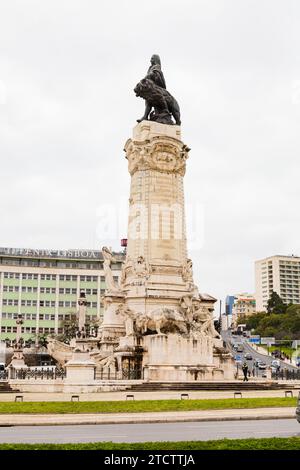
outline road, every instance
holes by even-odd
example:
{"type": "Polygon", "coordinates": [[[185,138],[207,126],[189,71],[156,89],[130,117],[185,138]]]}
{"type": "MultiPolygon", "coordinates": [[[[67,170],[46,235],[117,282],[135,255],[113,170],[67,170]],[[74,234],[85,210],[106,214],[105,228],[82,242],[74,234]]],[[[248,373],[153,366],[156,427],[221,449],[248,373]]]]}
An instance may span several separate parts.
{"type": "MultiPolygon", "coordinates": [[[[259,370],[258,368],[254,366],[254,361],[259,360],[265,362],[269,367],[274,359],[274,357],[263,354],[257,352],[255,348],[251,346],[243,336],[233,336],[227,331],[226,334],[222,335],[232,353],[234,357],[239,356],[241,361],[239,367],[240,369],[242,364],[245,360],[244,355],[249,352],[253,358],[252,360],[246,360],[250,371],[255,370],[255,376],[262,377],[264,372],[263,370],[259,370]],[[243,352],[236,352],[231,346],[236,343],[242,343],[244,348],[243,352]]],[[[285,369],[292,370],[298,370],[295,366],[287,363],[283,361],[280,361],[281,370],[285,369]]]]}
{"type": "Polygon", "coordinates": [[[93,425],[61,426],[30,426],[0,427],[0,443],[76,443],[110,441],[119,442],[169,441],[208,440],[228,438],[234,439],[239,438],[287,437],[294,436],[300,436],[300,425],[295,419],[278,419],[274,420],[261,420],[214,422],[195,422],[175,424],[170,423],[136,424],[93,425]]]}

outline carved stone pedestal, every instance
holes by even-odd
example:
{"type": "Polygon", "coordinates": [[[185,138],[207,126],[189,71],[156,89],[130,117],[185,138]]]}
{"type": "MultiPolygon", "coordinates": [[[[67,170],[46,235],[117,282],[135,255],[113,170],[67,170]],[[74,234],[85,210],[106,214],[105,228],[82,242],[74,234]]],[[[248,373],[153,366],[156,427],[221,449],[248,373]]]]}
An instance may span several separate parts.
{"type": "Polygon", "coordinates": [[[184,381],[207,380],[216,379],[217,368],[213,362],[213,344],[212,339],[207,336],[200,337],[197,339],[187,338],[174,334],[166,335],[148,335],[143,338],[143,345],[146,352],[143,362],[144,366],[144,378],[151,381],[184,381]]]}
{"type": "Polygon", "coordinates": [[[87,384],[92,383],[95,379],[95,362],[90,357],[89,353],[78,351],[74,351],[73,355],[71,360],[66,363],[66,378],[65,380],[67,384],[87,384]]]}

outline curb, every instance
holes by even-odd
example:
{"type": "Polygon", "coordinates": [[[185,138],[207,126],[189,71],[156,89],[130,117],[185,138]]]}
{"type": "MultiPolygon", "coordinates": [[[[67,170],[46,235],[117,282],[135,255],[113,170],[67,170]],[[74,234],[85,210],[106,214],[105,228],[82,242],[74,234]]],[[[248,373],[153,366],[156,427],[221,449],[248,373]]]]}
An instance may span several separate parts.
{"type": "Polygon", "coordinates": [[[55,416],[56,415],[43,416],[44,419],[40,420],[40,415],[33,415],[29,416],[23,415],[18,419],[17,415],[9,416],[6,415],[4,419],[0,419],[0,427],[29,426],[49,426],[86,425],[139,424],[189,422],[211,422],[234,421],[261,420],[296,419],[295,410],[293,409],[281,414],[277,413],[232,415],[228,415],[220,416],[220,414],[201,416],[166,416],[162,417],[152,416],[136,416],[128,417],[124,416],[114,417],[105,416],[101,415],[97,416],[92,415],[89,420],[86,415],[80,419],[76,416],[72,417],[68,414],[68,419],[61,415],[55,416]]]}

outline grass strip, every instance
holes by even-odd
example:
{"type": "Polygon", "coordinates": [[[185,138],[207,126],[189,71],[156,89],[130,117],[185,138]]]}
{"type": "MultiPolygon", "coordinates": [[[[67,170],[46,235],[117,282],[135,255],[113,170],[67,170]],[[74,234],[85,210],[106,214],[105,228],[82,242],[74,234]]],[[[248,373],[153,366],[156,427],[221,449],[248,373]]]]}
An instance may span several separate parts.
{"type": "Polygon", "coordinates": [[[272,438],[250,439],[228,439],[204,441],[189,441],[167,442],[124,443],[103,442],[95,443],[73,444],[0,444],[0,450],[80,450],[170,450],[224,450],[300,450],[300,437],[291,437],[287,438],[272,438]]]}
{"type": "Polygon", "coordinates": [[[0,414],[51,414],[110,413],[156,412],[179,411],[209,410],[228,409],[242,409],[274,407],[296,407],[297,397],[268,397],[266,398],[247,398],[225,399],[173,400],[151,400],[121,401],[54,402],[0,402],[0,414]]]}

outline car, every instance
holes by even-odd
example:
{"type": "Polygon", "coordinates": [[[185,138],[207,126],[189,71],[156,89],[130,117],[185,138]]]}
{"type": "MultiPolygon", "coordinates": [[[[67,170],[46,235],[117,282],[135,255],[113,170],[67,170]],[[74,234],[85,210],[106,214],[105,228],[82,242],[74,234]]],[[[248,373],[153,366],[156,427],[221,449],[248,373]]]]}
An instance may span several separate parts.
{"type": "Polygon", "coordinates": [[[265,362],[261,361],[258,361],[258,365],[257,363],[258,369],[263,370],[265,370],[267,366],[265,362]]]}
{"type": "Polygon", "coordinates": [[[253,358],[251,354],[250,353],[246,353],[244,357],[245,357],[246,360],[252,360],[253,358]]]}
{"type": "Polygon", "coordinates": [[[276,360],[273,360],[271,363],[272,367],[276,368],[280,368],[280,361],[276,360]]]}
{"type": "Polygon", "coordinates": [[[300,422],[300,393],[299,391],[298,398],[296,412],[296,418],[299,424],[300,422]]]}

